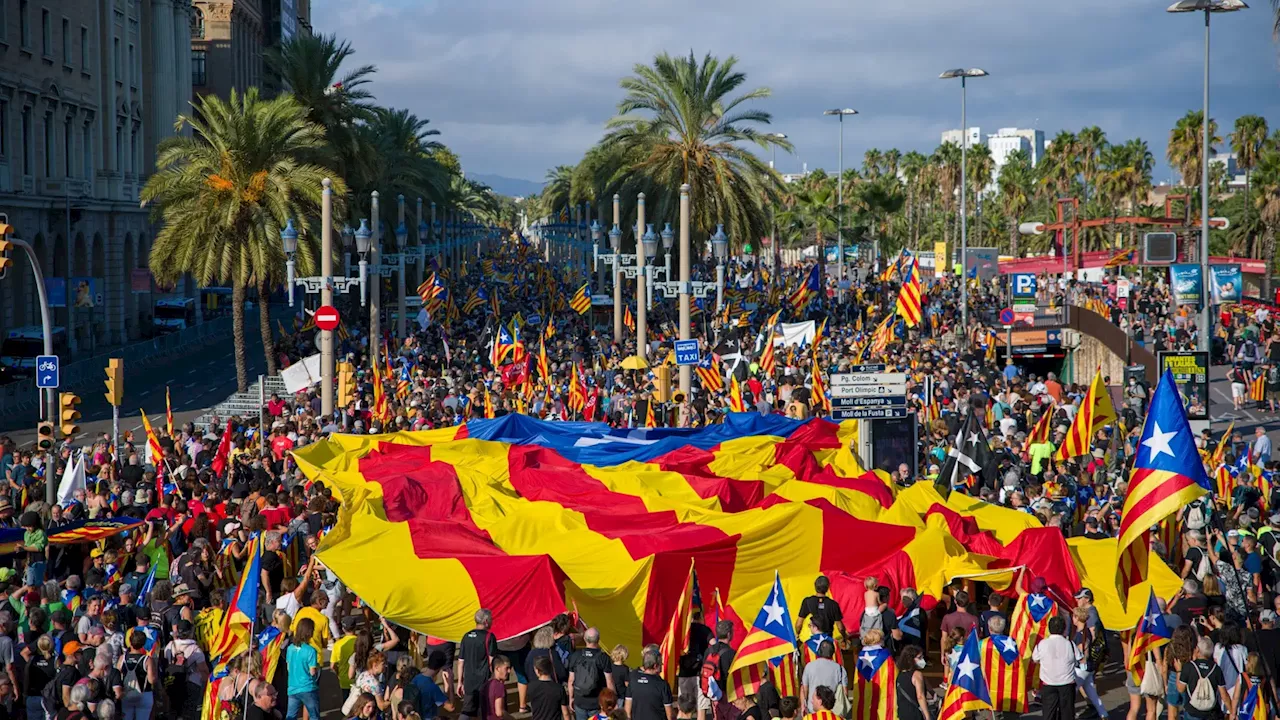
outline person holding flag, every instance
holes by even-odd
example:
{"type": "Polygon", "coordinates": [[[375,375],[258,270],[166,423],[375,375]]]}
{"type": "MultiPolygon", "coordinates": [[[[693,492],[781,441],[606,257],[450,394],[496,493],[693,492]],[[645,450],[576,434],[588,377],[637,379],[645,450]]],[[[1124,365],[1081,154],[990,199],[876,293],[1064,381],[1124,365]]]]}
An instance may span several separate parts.
{"type": "Polygon", "coordinates": [[[1177,386],[1170,371],[1166,370],[1153,394],[1131,473],[1120,524],[1118,546],[1117,589],[1122,600],[1127,599],[1129,590],[1147,579],[1151,528],[1198,498],[1211,492],[1213,487],[1200,459],[1177,386]]]}
{"type": "MultiPolygon", "coordinates": [[[[941,705],[938,720],[962,720],[968,713],[992,707],[987,681],[983,673],[976,626],[969,633],[957,659],[950,685],[941,705]]],[[[1062,719],[1067,720],[1071,718],[1071,704],[1068,702],[1062,719]]],[[[1056,716],[1050,714],[1047,703],[1044,716],[1045,720],[1059,720],[1056,716]]]]}
{"type": "Polygon", "coordinates": [[[775,572],[775,580],[765,601],[738,649],[730,668],[729,681],[726,697],[732,700],[757,693],[767,674],[768,666],[778,664],[782,657],[794,654],[798,648],[793,622],[782,586],[779,573],[775,572]]]}
{"type": "MultiPolygon", "coordinates": [[[[1010,634],[1025,657],[1037,646],[1041,639],[1047,637],[1049,624],[1052,619],[1061,615],[1062,611],[1060,604],[1046,594],[1047,584],[1043,578],[1034,578],[1030,584],[1030,591],[1019,598],[1011,616],[1011,629],[1010,634]]],[[[1026,664],[1026,681],[1029,687],[1033,678],[1039,671],[1033,659],[1026,664]]]]}

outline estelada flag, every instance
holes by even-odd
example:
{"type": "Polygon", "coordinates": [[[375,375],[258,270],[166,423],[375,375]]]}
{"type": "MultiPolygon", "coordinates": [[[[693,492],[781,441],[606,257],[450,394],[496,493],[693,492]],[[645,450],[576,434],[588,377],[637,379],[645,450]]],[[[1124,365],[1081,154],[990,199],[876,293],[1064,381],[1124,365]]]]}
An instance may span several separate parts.
{"type": "Polygon", "coordinates": [[[142,422],[152,457],[152,463],[156,466],[158,475],[163,465],[163,450],[155,433],[148,417],[144,411],[140,410],[142,422]]]}
{"type": "Polygon", "coordinates": [[[1038,678],[1038,666],[1031,659],[1031,653],[1037,643],[1048,635],[1048,625],[1051,618],[1060,614],[1061,609],[1057,602],[1043,593],[1027,593],[1018,599],[1010,620],[1010,635],[1016,641],[1026,660],[1026,670],[1029,682],[1038,678]]]}
{"type": "Polygon", "coordinates": [[[1146,609],[1132,636],[1129,656],[1126,660],[1126,666],[1140,685],[1145,669],[1145,662],[1148,653],[1171,642],[1172,631],[1167,625],[1152,588],[1146,609]]]}
{"type": "Polygon", "coordinates": [[[906,266],[896,306],[896,313],[903,317],[908,326],[915,327],[920,324],[922,317],[922,302],[923,294],[918,265],[913,257],[906,266]]]}
{"type": "MultiPolygon", "coordinates": [[[[796,652],[796,642],[795,630],[779,574],[775,571],[774,583],[766,599],[738,649],[730,669],[731,676],[737,670],[753,664],[764,663],[796,652]]],[[[726,696],[731,700],[738,696],[739,689],[732,682],[726,696]]]]}
{"type": "Polygon", "coordinates": [[[993,634],[980,641],[980,651],[982,659],[982,670],[989,688],[991,707],[998,712],[1025,713],[1027,708],[1028,680],[1022,653],[1016,641],[1008,635],[993,634]]]}
{"type": "Polygon", "coordinates": [[[1104,384],[1099,368],[1095,374],[1088,391],[1079,408],[1063,443],[1056,452],[1055,459],[1061,461],[1088,454],[1094,434],[1102,427],[1116,420],[1116,416],[1109,392],[1104,384]]]}
{"type": "Polygon", "coordinates": [[[883,720],[896,718],[896,665],[891,653],[883,647],[862,648],[857,657],[856,666],[849,692],[853,720],[883,720]]]}
{"type": "Polygon", "coordinates": [[[986,679],[983,673],[978,644],[977,630],[975,626],[968,635],[952,672],[951,682],[943,701],[939,715],[939,720],[961,720],[968,713],[979,710],[991,708],[991,699],[986,679]]]}
{"type": "Polygon", "coordinates": [[[819,267],[815,265],[798,288],[789,295],[789,302],[796,314],[802,313],[813,297],[821,291],[821,283],[819,275],[819,267]]]}
{"type": "Polygon", "coordinates": [[[1051,437],[1052,424],[1053,418],[1053,408],[1046,408],[1042,413],[1039,419],[1024,441],[1022,448],[1022,452],[1029,452],[1032,445],[1044,443],[1049,441],[1051,437]]]}
{"type": "Polygon", "coordinates": [[[1129,590],[1147,578],[1150,529],[1166,517],[1179,511],[1189,503],[1212,491],[1213,486],[1204,469],[1177,385],[1167,368],[1153,394],[1131,474],[1121,519],[1118,544],[1117,590],[1121,599],[1127,600],[1129,590]]]}
{"type": "Polygon", "coordinates": [[[589,289],[589,283],[584,283],[576,292],[570,302],[570,307],[580,315],[584,314],[590,310],[591,306],[591,299],[589,289]]]}
{"type": "Polygon", "coordinates": [[[707,353],[695,368],[703,389],[709,393],[716,393],[722,391],[724,387],[724,380],[718,369],[718,362],[715,362],[711,353],[707,353]]]}

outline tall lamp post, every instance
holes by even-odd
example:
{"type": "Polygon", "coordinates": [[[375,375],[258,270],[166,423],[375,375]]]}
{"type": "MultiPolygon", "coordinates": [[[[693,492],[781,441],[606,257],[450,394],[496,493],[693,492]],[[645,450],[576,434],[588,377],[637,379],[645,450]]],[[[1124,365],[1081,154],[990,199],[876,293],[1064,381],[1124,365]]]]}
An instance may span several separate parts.
{"type": "MultiPolygon", "coordinates": [[[[838,213],[837,242],[838,240],[837,255],[838,270],[837,275],[838,281],[843,281],[845,277],[845,270],[844,247],[842,234],[843,222],[843,117],[859,114],[852,108],[837,108],[826,110],[822,113],[827,116],[838,116],[839,123],[838,163],[839,167],[837,179],[838,201],[839,208],[838,213]]],[[[844,298],[844,288],[838,283],[838,297],[842,302],[844,298]]],[[[825,262],[825,248],[821,247],[817,249],[825,262]]]]}
{"type": "MultiPolygon", "coordinates": [[[[774,208],[771,203],[770,212],[770,243],[773,249],[773,282],[770,284],[776,284],[779,280],[778,276],[780,265],[780,249],[776,235],[776,225],[774,208]]],[[[775,163],[776,161],[776,144],[771,144],[771,152],[770,169],[776,171],[775,163]]],[[[785,140],[789,137],[784,133],[776,132],[774,133],[767,133],[766,136],[778,140],[785,140]]],[[[682,282],[686,279],[682,277],[682,282]]]]}
{"type": "Polygon", "coordinates": [[[1210,112],[1210,18],[1213,13],[1226,13],[1247,9],[1248,5],[1241,0],[1180,0],[1166,8],[1169,13],[1204,12],[1203,119],[1201,198],[1201,228],[1200,259],[1202,278],[1200,350],[1207,351],[1211,349],[1211,333],[1212,317],[1210,311],[1209,279],[1209,159],[1211,151],[1210,112]]]}
{"type": "Polygon", "coordinates": [[[718,312],[722,309],[725,283],[725,263],[728,253],[728,237],[725,233],[723,224],[718,224],[716,233],[711,236],[710,240],[714,256],[717,261],[716,272],[716,287],[717,293],[716,308],[718,312]]]}
{"type": "Polygon", "coordinates": [[[961,277],[962,327],[968,327],[968,313],[967,244],[966,190],[967,182],[967,147],[968,143],[967,126],[967,78],[986,77],[988,72],[979,68],[964,69],[960,68],[946,71],[940,74],[940,79],[960,79],[962,88],[961,127],[961,143],[962,157],[960,191],[961,251],[960,250],[961,277]]]}
{"type": "MultiPolygon", "coordinates": [[[[643,358],[647,358],[647,317],[645,291],[645,280],[644,276],[637,276],[636,290],[637,346],[637,355],[643,358]]],[[[639,193],[637,200],[637,222],[635,231],[637,255],[637,265],[641,273],[645,272],[648,264],[649,250],[642,236],[645,232],[645,193],[639,193]]],[[[652,242],[656,246],[656,238],[652,242]]]]}
{"type": "Polygon", "coordinates": [[[373,238],[371,247],[370,264],[374,268],[373,279],[373,288],[370,294],[370,323],[369,354],[372,367],[376,367],[379,361],[380,343],[380,320],[381,272],[382,268],[381,257],[382,222],[380,218],[379,207],[379,194],[376,190],[371,193],[371,214],[373,238]]]}
{"type": "MultiPolygon", "coordinates": [[[[365,256],[369,249],[369,232],[366,221],[362,220],[360,230],[353,233],[360,256],[360,273],[359,277],[332,276],[332,192],[329,178],[323,179],[320,276],[297,278],[295,274],[295,258],[299,237],[290,217],[281,233],[281,241],[286,257],[286,282],[289,304],[294,305],[294,285],[303,286],[307,294],[319,293],[322,305],[332,305],[334,291],[344,294],[359,284],[364,299],[367,266],[365,256]]],[[[334,411],[333,372],[334,368],[333,345],[333,331],[321,330],[320,334],[322,415],[331,417],[334,411]]]]}

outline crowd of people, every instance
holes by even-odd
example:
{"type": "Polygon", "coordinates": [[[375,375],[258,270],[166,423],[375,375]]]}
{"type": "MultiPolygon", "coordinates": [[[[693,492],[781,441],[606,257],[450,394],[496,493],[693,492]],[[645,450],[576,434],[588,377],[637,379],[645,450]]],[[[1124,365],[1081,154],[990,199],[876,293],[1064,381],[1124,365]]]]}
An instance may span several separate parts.
{"type": "MultiPolygon", "coordinates": [[[[1184,581],[1180,593],[1160,600],[1174,639],[1153,653],[1140,683],[1124,670],[1128,638],[1103,628],[1087,587],[1070,604],[1033,586],[1019,599],[1006,598],[978,583],[958,581],[935,606],[925,608],[912,587],[895,596],[869,578],[868,611],[854,631],[820,577],[795,620],[812,642],[795,689],[768,679],[755,693],[729,698],[733,626],[694,620],[676,684],[665,680],[660,648],[601,647],[599,633],[566,613],[518,639],[495,638],[488,610],[476,614],[476,629],[459,638],[430,638],[380,618],[313,555],[341,508],[324,483],[306,484],[289,451],[336,434],[439,428],[517,412],[553,420],[598,420],[617,427],[696,427],[718,423],[730,410],[829,418],[829,376],[867,362],[908,374],[911,407],[921,423],[916,458],[883,473],[895,485],[929,482],[1027,513],[1070,536],[1114,538],[1151,388],[1137,378],[1111,383],[1116,416],[1076,459],[1054,459],[1090,386],[998,361],[1001,343],[990,327],[1005,298],[999,281],[971,281],[969,326],[961,326],[960,279],[947,275],[927,280],[919,323],[909,328],[895,310],[906,254],[881,273],[854,265],[847,289],[830,280],[799,303],[810,266],[771,270],[747,257],[730,260],[724,302],[698,301],[692,323],[707,357],[686,397],[656,388],[660,365],[671,365],[677,316],[673,302],[653,302],[645,362],[637,364],[634,332],[614,342],[611,310],[579,312],[570,301],[585,274],[582,268],[549,266],[521,239],[424,291],[424,307],[407,337],[380,336],[381,352],[372,357],[368,332],[352,327],[338,350],[357,367],[354,399],[326,417],[315,389],[271,399],[259,417],[218,418],[207,427],[158,428],[153,441],[117,445],[104,435],[41,455],[1,438],[0,528],[16,531],[0,573],[0,719],[294,718],[340,712],[347,718],[502,718],[527,713],[535,720],[814,718],[850,717],[859,657],[882,652],[890,661],[898,716],[904,720],[935,720],[969,630],[976,627],[989,654],[1011,637],[1020,654],[1021,700],[995,706],[1001,714],[1025,712],[1028,702],[1041,703],[1044,718],[1071,718],[1079,693],[1091,718],[1110,714],[1095,680],[1128,688],[1128,718],[1233,718],[1257,684],[1264,708],[1276,708],[1280,598],[1280,489],[1268,434],[1199,437],[1204,463],[1222,491],[1191,505],[1164,527],[1154,548],[1184,581]],[[262,549],[256,649],[220,664],[210,653],[257,539],[262,549]],[[943,472],[970,415],[984,426],[991,462],[968,478],[943,472]],[[37,500],[77,457],[86,463],[86,487],[59,505],[37,500]],[[59,542],[59,531],[85,521],[117,520],[120,530],[92,542],[59,542]],[[815,323],[806,343],[768,349],[777,321],[815,323]],[[1047,437],[1032,437],[1046,415],[1052,429],[1047,437]],[[1053,608],[1042,616],[1030,606],[1041,599],[1053,608]]],[[[1170,305],[1166,281],[1139,278],[1121,299],[1112,276],[1101,283],[1041,281],[1043,303],[1091,308],[1152,349],[1195,348],[1201,331],[1190,308],[1170,305]]],[[[1215,326],[1215,353],[1247,387],[1234,405],[1274,413],[1280,393],[1280,343],[1267,308],[1226,308],[1215,326]],[[1251,392],[1261,376],[1266,394],[1251,392]]],[[[309,329],[279,338],[281,357],[296,362],[312,343],[309,329]]],[[[698,265],[694,275],[710,279],[711,267],[698,265]]]]}

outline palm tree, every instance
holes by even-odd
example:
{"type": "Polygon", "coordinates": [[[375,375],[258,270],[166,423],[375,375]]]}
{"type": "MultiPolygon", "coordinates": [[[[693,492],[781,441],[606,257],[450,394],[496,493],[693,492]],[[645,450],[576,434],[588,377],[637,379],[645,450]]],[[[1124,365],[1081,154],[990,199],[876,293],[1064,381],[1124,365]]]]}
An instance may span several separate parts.
{"type": "MultiPolygon", "coordinates": [[[[196,104],[194,116],[179,115],[177,126],[190,125],[194,135],[170,137],[158,149],[157,169],[141,192],[143,201],[153,206],[153,217],[162,224],[150,253],[150,269],[160,282],[170,283],[189,273],[200,285],[229,284],[233,290],[233,329],[238,387],[243,392],[248,386],[245,362],[244,306],[247,287],[257,285],[261,291],[269,277],[266,270],[283,265],[280,229],[292,218],[299,233],[298,270],[306,275],[314,271],[318,254],[313,229],[322,197],[322,180],[331,170],[298,160],[324,144],[324,129],[307,119],[307,109],[289,95],[263,101],[254,87],[242,95],[233,91],[226,102],[213,95],[203,96],[196,104]]],[[[332,187],[341,213],[346,184],[336,177],[332,187]]],[[[273,367],[268,316],[263,338],[269,367],[273,367]]]]}
{"type": "Polygon", "coordinates": [[[1070,195],[1072,185],[1080,172],[1080,145],[1076,135],[1067,131],[1061,131],[1053,140],[1045,155],[1041,183],[1044,189],[1059,198],[1070,195]]]}
{"type": "Polygon", "coordinates": [[[347,181],[355,199],[354,211],[366,216],[371,207],[371,193],[377,189],[383,199],[380,205],[381,219],[389,229],[397,225],[397,195],[404,195],[410,203],[419,196],[430,202],[444,203],[451,175],[435,158],[433,153],[444,146],[431,138],[440,134],[437,130],[428,129],[429,120],[421,119],[404,109],[375,108],[369,122],[357,127],[357,136],[363,151],[347,181]]]}
{"type": "Polygon", "coordinates": [[[884,158],[878,149],[872,148],[865,151],[863,162],[863,176],[869,179],[875,179],[881,176],[881,163],[884,158]]]}
{"type": "MultiPolygon", "coordinates": [[[[1236,156],[1237,165],[1244,170],[1246,183],[1245,198],[1251,198],[1251,171],[1257,166],[1263,146],[1267,142],[1268,130],[1267,122],[1263,117],[1255,115],[1245,115],[1237,118],[1235,124],[1235,130],[1232,134],[1232,149],[1236,156]]],[[[1259,258],[1257,243],[1245,242],[1250,251],[1250,257],[1259,258]]],[[[1245,202],[1245,225],[1249,225],[1249,202],[1245,202]]]]}
{"type": "Polygon", "coordinates": [[[654,186],[653,217],[677,217],[680,184],[689,183],[693,226],[697,236],[704,237],[718,223],[724,223],[733,243],[746,243],[767,234],[769,225],[765,202],[775,200],[780,190],[776,175],[760,157],[743,146],[746,142],[765,149],[772,147],[790,151],[791,143],[770,133],[763,133],[753,126],[769,124],[771,114],[743,107],[747,102],[768,97],[772,92],[763,86],[733,97],[747,77],[734,69],[738,59],[732,55],[722,61],[708,54],[699,62],[691,52],[687,57],[673,57],[662,52],[650,65],[636,64],[633,75],[619,82],[627,94],[617,107],[618,114],[607,125],[609,130],[603,142],[641,153],[643,157],[629,171],[647,176],[654,186]]]}
{"type": "Polygon", "coordinates": [[[300,35],[267,52],[265,60],[269,67],[280,76],[296,100],[307,109],[307,119],[324,128],[328,141],[325,148],[334,155],[330,163],[344,178],[348,178],[357,161],[364,153],[357,137],[358,124],[371,120],[373,115],[372,95],[366,88],[377,68],[372,65],[362,65],[342,75],[342,67],[355,53],[348,41],[339,41],[335,35],[300,35]]]}
{"type": "Polygon", "coordinates": [[[902,157],[900,166],[903,172],[907,190],[907,218],[908,230],[912,248],[919,248],[919,226],[918,222],[920,213],[919,200],[922,177],[927,164],[927,158],[919,152],[910,151],[902,157]]]}
{"type": "Polygon", "coordinates": [[[1277,131],[1267,143],[1259,158],[1256,173],[1257,184],[1253,201],[1265,228],[1263,235],[1261,254],[1266,263],[1266,269],[1263,275],[1263,298],[1271,297],[1271,278],[1275,265],[1276,236],[1280,228],[1280,131],[1277,131]]]}
{"type": "Polygon", "coordinates": [[[811,230],[814,234],[818,263],[825,266],[825,237],[836,234],[839,227],[840,208],[837,202],[836,190],[833,183],[829,182],[794,192],[791,207],[785,209],[777,215],[777,221],[780,226],[811,230]]]}
{"type": "Polygon", "coordinates": [[[893,177],[897,176],[902,158],[902,153],[895,148],[884,152],[882,156],[882,162],[884,170],[884,174],[893,177]]]}
{"type": "Polygon", "coordinates": [[[1083,180],[1082,193],[1082,202],[1087,202],[1091,197],[1090,191],[1094,188],[1096,193],[1096,182],[1101,165],[1101,154],[1108,146],[1105,132],[1099,126],[1089,126],[1081,130],[1076,137],[1077,148],[1079,155],[1079,166],[1083,180]]]}
{"type": "Polygon", "coordinates": [[[957,201],[957,189],[960,185],[961,149],[957,143],[946,142],[936,149],[931,159],[938,189],[941,196],[944,213],[944,239],[954,244],[952,229],[958,227],[958,223],[953,226],[953,210],[957,201]]]}
{"type": "Polygon", "coordinates": [[[556,215],[570,204],[574,167],[566,165],[559,165],[548,171],[544,179],[545,183],[541,194],[544,207],[551,215],[556,215]]]}
{"type": "Polygon", "coordinates": [[[1009,221],[1009,251],[1014,257],[1018,257],[1019,225],[1024,214],[1031,202],[1034,179],[1034,173],[1029,153],[1020,149],[1010,153],[1003,165],[998,179],[999,203],[1002,211],[1009,221]]]}
{"type": "MultiPolygon", "coordinates": [[[[1170,162],[1181,174],[1183,187],[1200,190],[1204,157],[1203,136],[1204,130],[1203,111],[1189,111],[1186,115],[1179,119],[1171,132],[1167,150],[1167,156],[1170,162]]],[[[1222,141],[1217,135],[1217,122],[1209,119],[1210,147],[1222,141]]]]}

